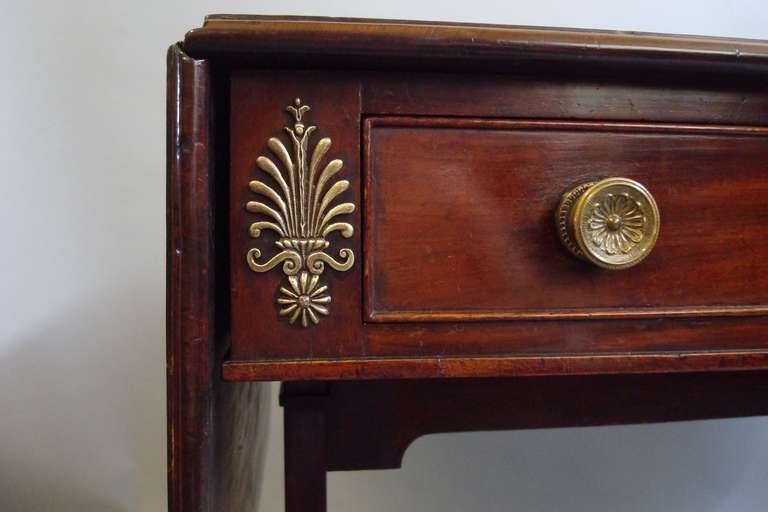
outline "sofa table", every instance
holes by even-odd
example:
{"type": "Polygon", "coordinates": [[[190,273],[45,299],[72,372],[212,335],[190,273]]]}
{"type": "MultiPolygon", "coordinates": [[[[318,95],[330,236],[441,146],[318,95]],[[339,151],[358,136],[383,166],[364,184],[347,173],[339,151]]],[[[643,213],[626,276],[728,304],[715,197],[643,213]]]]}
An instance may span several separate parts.
{"type": "Polygon", "coordinates": [[[168,396],[170,511],[175,512],[229,512],[256,510],[264,442],[264,381],[281,381],[285,421],[286,509],[290,512],[325,511],[327,471],[398,467],[406,449],[415,438],[430,433],[669,421],[768,414],[768,42],[582,30],[374,20],[214,15],[168,50],[168,396]]]}

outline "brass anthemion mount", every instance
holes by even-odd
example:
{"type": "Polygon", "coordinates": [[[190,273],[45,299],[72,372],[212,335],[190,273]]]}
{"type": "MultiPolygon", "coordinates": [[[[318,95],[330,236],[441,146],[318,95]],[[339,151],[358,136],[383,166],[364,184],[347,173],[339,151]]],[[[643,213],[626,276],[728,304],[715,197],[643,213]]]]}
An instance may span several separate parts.
{"type": "Polygon", "coordinates": [[[350,187],[349,180],[339,180],[329,186],[331,178],[343,168],[343,162],[336,158],[321,167],[321,162],[331,146],[331,139],[326,136],[317,142],[308,159],[309,136],[316,130],[316,126],[305,126],[301,119],[311,108],[297,99],[285,109],[293,116],[294,124],[284,128],[290,138],[292,150],[288,149],[280,139],[272,136],[267,144],[274,157],[258,156],[255,165],[275,183],[273,185],[255,179],[249,183],[250,190],[264,199],[257,201],[249,201],[246,206],[248,212],[261,215],[266,218],[252,223],[249,230],[250,236],[258,239],[264,229],[275,231],[280,237],[276,244],[280,251],[266,262],[259,262],[262,252],[257,248],[252,248],[247,252],[246,259],[249,268],[255,272],[266,272],[281,263],[288,282],[280,288],[277,303],[280,309],[279,314],[293,324],[300,319],[302,327],[319,323],[319,316],[328,315],[331,298],[328,285],[320,282],[326,264],[337,271],[348,271],[354,263],[354,252],[348,248],[340,248],[339,261],[326,252],[331,244],[326,237],[336,230],[345,238],[350,238],[354,232],[353,226],[345,222],[331,222],[338,216],[353,213],[356,206],[349,201],[333,205],[339,195],[350,187]]]}

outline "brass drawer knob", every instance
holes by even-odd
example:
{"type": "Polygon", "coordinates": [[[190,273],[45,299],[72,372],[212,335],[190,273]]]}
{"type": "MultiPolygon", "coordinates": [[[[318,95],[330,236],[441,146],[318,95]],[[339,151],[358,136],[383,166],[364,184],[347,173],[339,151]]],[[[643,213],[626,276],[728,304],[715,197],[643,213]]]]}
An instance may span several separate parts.
{"type": "Polygon", "coordinates": [[[557,230],[561,241],[569,251],[578,257],[605,269],[624,269],[637,264],[647,256],[654,246],[659,233],[660,215],[656,202],[648,190],[638,182],[626,178],[612,177],[600,180],[582,183],[568,190],[561,198],[556,213],[557,230]]]}

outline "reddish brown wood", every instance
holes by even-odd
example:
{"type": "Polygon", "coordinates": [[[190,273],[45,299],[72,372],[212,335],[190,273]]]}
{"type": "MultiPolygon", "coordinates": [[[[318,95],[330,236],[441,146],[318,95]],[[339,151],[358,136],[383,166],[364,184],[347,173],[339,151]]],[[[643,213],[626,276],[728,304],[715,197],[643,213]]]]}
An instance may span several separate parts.
{"type": "Polygon", "coordinates": [[[281,402],[285,409],[286,491],[287,511],[326,511],[326,471],[399,468],[405,451],[415,439],[428,434],[477,430],[501,430],[674,421],[768,414],[768,380],[765,372],[732,373],[724,372],[717,374],[678,374],[650,377],[641,375],[519,378],[513,379],[408,380],[283,384],[281,402]]]}
{"type": "Polygon", "coordinates": [[[272,155],[266,144],[271,137],[282,138],[287,147],[291,146],[283,127],[292,125],[292,119],[285,108],[298,98],[311,108],[302,121],[317,128],[309,142],[312,148],[321,137],[330,137],[332,142],[324,162],[340,158],[345,165],[335,177],[350,181],[350,188],[340,196],[339,201],[353,200],[358,206],[353,214],[344,216],[355,228],[354,236],[348,240],[335,233],[328,238],[333,244],[328,252],[337,258],[340,247],[351,248],[359,259],[361,255],[360,160],[359,148],[360,84],[356,77],[341,73],[315,72],[234,72],[231,82],[231,97],[232,107],[230,119],[231,142],[230,203],[231,303],[232,357],[239,358],[245,353],[258,353],[260,357],[340,357],[358,355],[362,350],[357,332],[360,326],[360,289],[362,266],[357,262],[350,271],[341,273],[327,268],[322,280],[329,285],[333,301],[330,307],[332,314],[310,329],[288,324],[278,313],[275,302],[279,287],[285,285],[286,277],[279,267],[265,273],[256,273],[248,268],[245,256],[251,247],[261,249],[265,261],[278,252],[274,245],[277,237],[265,229],[257,240],[249,236],[248,229],[251,223],[264,217],[246,212],[247,202],[258,198],[247,188],[251,179],[270,180],[254,166],[258,155],[272,155]]]}
{"type": "Polygon", "coordinates": [[[530,319],[707,316],[768,313],[768,259],[768,182],[765,178],[765,156],[768,152],[768,128],[526,121],[397,117],[367,119],[366,177],[366,319],[380,322],[463,321],[530,319]],[[563,191],[594,176],[622,176],[642,182],[653,194],[661,211],[662,232],[656,247],[643,264],[624,272],[608,272],[590,267],[564,251],[557,237],[552,213],[563,191]]]}
{"type": "Polygon", "coordinates": [[[445,322],[413,324],[398,323],[386,324],[365,324],[367,357],[444,356],[469,356],[518,355],[548,356],[567,359],[575,355],[595,354],[610,355],[634,354],[648,356],[652,361],[654,353],[698,352],[755,350],[765,353],[768,316],[750,316],[746,317],[639,319],[632,320],[522,321],[457,323],[445,322]]]}
{"type": "Polygon", "coordinates": [[[206,512],[211,510],[211,411],[213,406],[212,381],[215,368],[213,334],[213,277],[212,268],[213,250],[210,229],[211,219],[209,187],[211,149],[209,88],[210,84],[209,63],[187,57],[179,45],[174,45],[168,51],[168,218],[167,291],[168,330],[167,334],[168,414],[169,507],[172,512],[206,512]]]}
{"type": "Polygon", "coordinates": [[[411,443],[420,436],[441,432],[522,429],[675,421],[768,414],[768,375],[764,372],[743,373],[607,376],[572,377],[537,377],[529,378],[342,382],[330,384],[326,409],[327,423],[328,470],[386,469],[400,467],[403,454],[411,443]]]}
{"type": "MultiPolygon", "coordinates": [[[[766,128],[749,124],[768,121],[768,96],[751,80],[731,80],[727,85],[713,80],[674,84],[628,73],[619,80],[588,81],[591,75],[547,80],[505,75],[452,75],[318,72],[303,73],[234,73],[232,130],[231,233],[234,361],[276,361],[290,379],[296,364],[308,364],[303,379],[316,369],[318,378],[333,378],[328,361],[340,358],[338,376],[348,375],[354,359],[461,356],[506,356],[591,353],[733,351],[765,349],[766,316],[761,285],[765,237],[759,236],[742,251],[744,229],[764,230],[765,207],[760,198],[766,192],[761,163],[766,128]],[[343,282],[344,294],[334,293],[333,313],[309,334],[279,321],[274,306],[274,291],[282,277],[279,272],[257,275],[245,268],[244,253],[255,244],[245,233],[253,217],[243,213],[255,159],[267,138],[286,122],[281,101],[262,99],[298,94],[311,83],[334,83],[310,101],[319,106],[327,96],[334,109],[348,93],[342,83],[361,84],[361,115],[409,113],[410,119],[388,119],[407,124],[425,140],[416,141],[406,132],[386,151],[422,165],[401,166],[380,186],[392,188],[411,182],[395,194],[424,204],[423,214],[437,211],[440,198],[431,196],[433,186],[419,182],[439,158],[445,170],[462,160],[468,169],[481,163],[503,167],[504,158],[528,159],[531,171],[538,173],[532,149],[516,139],[518,132],[550,141],[560,152],[539,153],[547,177],[532,192],[537,221],[495,231],[479,220],[471,229],[488,243],[470,244],[455,224],[423,230],[434,243],[398,240],[397,223],[380,226],[391,231],[393,243],[381,247],[382,254],[398,272],[400,300],[412,302],[408,310],[380,308],[371,319],[362,310],[357,274],[327,272],[332,288],[343,282]],[[639,267],[618,273],[598,271],[573,258],[559,246],[550,214],[563,189],[592,172],[596,163],[619,163],[664,195],[662,237],[653,255],[639,267]],[[431,148],[457,123],[475,138],[475,150],[465,145],[436,154],[431,148]],[[466,295],[448,293],[455,282],[443,271],[465,259],[455,279],[475,293],[466,310],[456,302],[466,295]],[[476,142],[487,130],[496,133],[500,150],[494,153],[476,142]],[[508,277],[490,282],[498,293],[482,294],[490,266],[508,277]],[[711,236],[708,227],[723,217],[732,226],[711,236]],[[518,141],[518,156],[505,156],[508,136],[518,141]],[[696,248],[699,260],[683,262],[686,244],[696,248]],[[510,255],[523,258],[527,271],[505,264],[510,255]],[[690,265],[710,279],[685,279],[690,265]],[[611,322],[577,322],[575,317],[610,317],[611,322]],[[691,217],[685,208],[693,202],[707,214],[691,217]],[[687,194],[695,182],[694,191],[707,184],[712,194],[687,194]],[[476,119],[435,118],[453,114],[482,116],[476,119]],[[547,321],[532,323],[508,320],[522,317],[547,321]],[[585,127],[607,134],[600,138],[583,131],[585,127]],[[441,247],[424,259],[423,247],[441,247]],[[546,129],[504,131],[511,126],[546,129]],[[536,250],[545,260],[536,263],[530,256],[536,250]],[[709,207],[736,205],[723,213],[709,207]],[[587,123],[576,120],[633,120],[587,123]],[[635,149],[630,151],[622,145],[627,137],[635,149]],[[522,116],[534,118],[528,121],[505,121],[522,116]],[[695,316],[718,316],[703,323],[695,316]],[[757,216],[744,214],[751,203],[757,216]],[[467,261],[478,253],[479,266],[467,261]],[[499,296],[513,302],[498,306],[499,296]],[[492,240],[506,249],[494,250],[492,240]],[[540,278],[549,286],[538,288],[540,278]]],[[[520,193],[528,184],[521,178],[518,188],[485,187],[476,204],[500,204],[481,213],[496,224],[506,218],[510,207],[503,194],[520,193]]],[[[368,284],[373,278],[371,263],[376,251],[357,249],[360,233],[372,234],[375,198],[358,196],[357,202],[369,211],[366,230],[357,229],[352,241],[358,255],[355,272],[368,260],[368,284]]],[[[345,140],[341,149],[353,190],[359,187],[358,169],[349,164],[358,141],[345,140]]],[[[404,373],[385,372],[392,377],[422,376],[422,360],[408,365],[394,365],[404,373]]],[[[333,112],[312,111],[321,131],[338,118],[333,112]]],[[[321,133],[332,136],[349,130],[346,120],[321,133]]],[[[400,222],[414,234],[421,224],[399,216],[400,222]]],[[[363,165],[374,158],[363,150],[363,165]]],[[[462,193],[462,189],[447,188],[447,194],[462,193]]],[[[446,222],[439,214],[431,221],[446,222]]]]}
{"type": "Polygon", "coordinates": [[[601,66],[607,69],[629,64],[640,67],[742,71],[764,71],[768,61],[768,43],[762,41],[573,29],[556,29],[475,24],[327,18],[226,15],[207,16],[204,27],[189,32],[185,39],[186,46],[195,56],[237,57],[241,61],[279,63],[322,65],[364,66],[368,68],[390,67],[394,64],[424,67],[450,67],[454,69],[481,64],[509,69],[531,62],[601,66]]]}
{"type": "Polygon", "coordinates": [[[185,38],[188,57],[179,45],[169,51],[168,126],[168,360],[170,509],[174,512],[231,512],[255,508],[264,443],[262,384],[230,381],[331,381],[288,384],[284,387],[287,505],[292,512],[324,511],[326,470],[397,467],[405,449],[416,437],[435,432],[643,422],[765,414],[768,359],[767,279],[766,134],[768,127],[768,42],[678,36],[448,24],[230,16],[215,16],[185,38]],[[331,314],[309,330],[290,326],[276,315],[275,295],[283,276],[279,269],[259,275],[246,268],[245,252],[256,245],[267,255],[274,238],[251,239],[246,230],[255,217],[245,211],[256,158],[289,121],[283,109],[297,96],[313,107],[306,121],[334,141],[328,158],[343,158],[350,188],[342,198],[357,203],[352,239],[332,239],[332,250],[353,248],[358,261],[350,272],[325,271],[333,298],[331,314]],[[608,275],[573,259],[559,247],[550,216],[561,191],[582,177],[611,174],[628,175],[646,183],[662,204],[662,237],[652,256],[636,269],[608,275]]]}
{"type": "MultiPolygon", "coordinates": [[[[259,378],[270,380],[354,378],[359,367],[362,375],[376,373],[375,366],[379,362],[388,378],[439,376],[440,360],[450,357],[464,357],[470,359],[496,357],[502,361],[509,357],[512,364],[467,366],[487,376],[496,368],[505,375],[524,370],[513,362],[522,357],[557,368],[579,367],[581,372],[592,373],[584,366],[595,363],[594,371],[615,372],[619,369],[596,364],[602,359],[580,359],[587,353],[612,356],[636,355],[646,362],[649,369],[656,363],[673,372],[676,363],[684,371],[683,359],[667,357],[669,353],[696,355],[715,369],[724,364],[743,365],[739,357],[729,363],[730,352],[757,351],[753,364],[740,367],[765,368],[765,334],[768,328],[768,319],[763,316],[741,318],[581,321],[525,321],[460,324],[455,323],[403,324],[366,324],[364,332],[366,355],[359,358],[274,359],[253,357],[231,359],[233,366],[247,369],[242,377],[236,377],[227,367],[225,378],[259,378]],[[713,351],[710,358],[709,351],[725,346],[725,356],[713,351]],[[412,357],[415,361],[399,364],[400,359],[412,357]],[[394,358],[398,363],[391,366],[386,359],[394,358]]],[[[630,359],[624,368],[631,368],[630,359]]],[[[317,343],[323,340],[314,338],[317,343]]]]}
{"type": "Polygon", "coordinates": [[[167,315],[168,459],[169,507],[172,512],[232,512],[256,508],[263,460],[266,413],[263,383],[231,384],[223,383],[220,378],[220,366],[226,345],[223,326],[215,319],[224,306],[217,299],[216,288],[223,281],[216,255],[214,201],[213,195],[215,178],[212,128],[215,116],[212,94],[213,83],[209,62],[190,59],[179,45],[173,45],[168,52],[168,98],[167,266],[167,315]]]}
{"type": "Polygon", "coordinates": [[[768,354],[761,351],[743,351],[737,352],[682,353],[543,356],[516,356],[388,358],[313,360],[246,361],[227,361],[223,366],[224,379],[232,381],[275,380],[351,380],[417,378],[423,379],[452,377],[457,378],[477,377],[618,374],[659,374],[679,372],[754,370],[768,366],[768,354]]]}
{"type": "Polygon", "coordinates": [[[634,68],[606,76],[597,76],[585,70],[574,76],[560,76],[556,74],[559,68],[552,68],[545,73],[530,75],[512,70],[502,73],[474,73],[471,78],[455,73],[369,73],[363,83],[363,112],[370,115],[448,116],[498,118],[615,121],[716,124],[721,125],[768,125],[768,97],[765,93],[766,78],[730,79],[724,84],[715,80],[722,75],[711,73],[699,73],[694,78],[676,80],[665,73],[662,81],[659,73],[645,73],[634,68]]]}
{"type": "Polygon", "coordinates": [[[326,426],[327,390],[325,386],[314,384],[305,385],[294,384],[281,389],[281,402],[285,408],[284,420],[285,488],[286,512],[325,512],[327,500],[326,495],[326,475],[328,450],[326,444],[328,433],[326,426]]]}

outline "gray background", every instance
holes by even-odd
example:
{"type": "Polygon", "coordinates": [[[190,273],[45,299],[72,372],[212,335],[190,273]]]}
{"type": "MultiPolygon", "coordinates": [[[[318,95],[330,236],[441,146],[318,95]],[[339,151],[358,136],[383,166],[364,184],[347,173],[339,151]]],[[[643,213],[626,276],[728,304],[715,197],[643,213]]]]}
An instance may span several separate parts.
{"type": "MultiPolygon", "coordinates": [[[[171,2],[133,1],[10,2],[2,0],[0,95],[0,291],[0,509],[4,512],[165,511],[164,188],[165,48],[212,11],[424,19],[634,30],[768,38],[768,11],[763,0],[701,1],[615,1],[536,0],[499,2],[388,0],[382,3],[347,0],[261,2],[171,2]]],[[[764,511],[768,500],[768,420],[758,418],[661,425],[432,436],[417,441],[407,453],[402,471],[330,474],[329,498],[332,511],[620,511],[733,512],[764,511]]],[[[273,386],[271,432],[262,511],[280,511],[282,505],[281,414],[275,403],[273,386]]]]}

